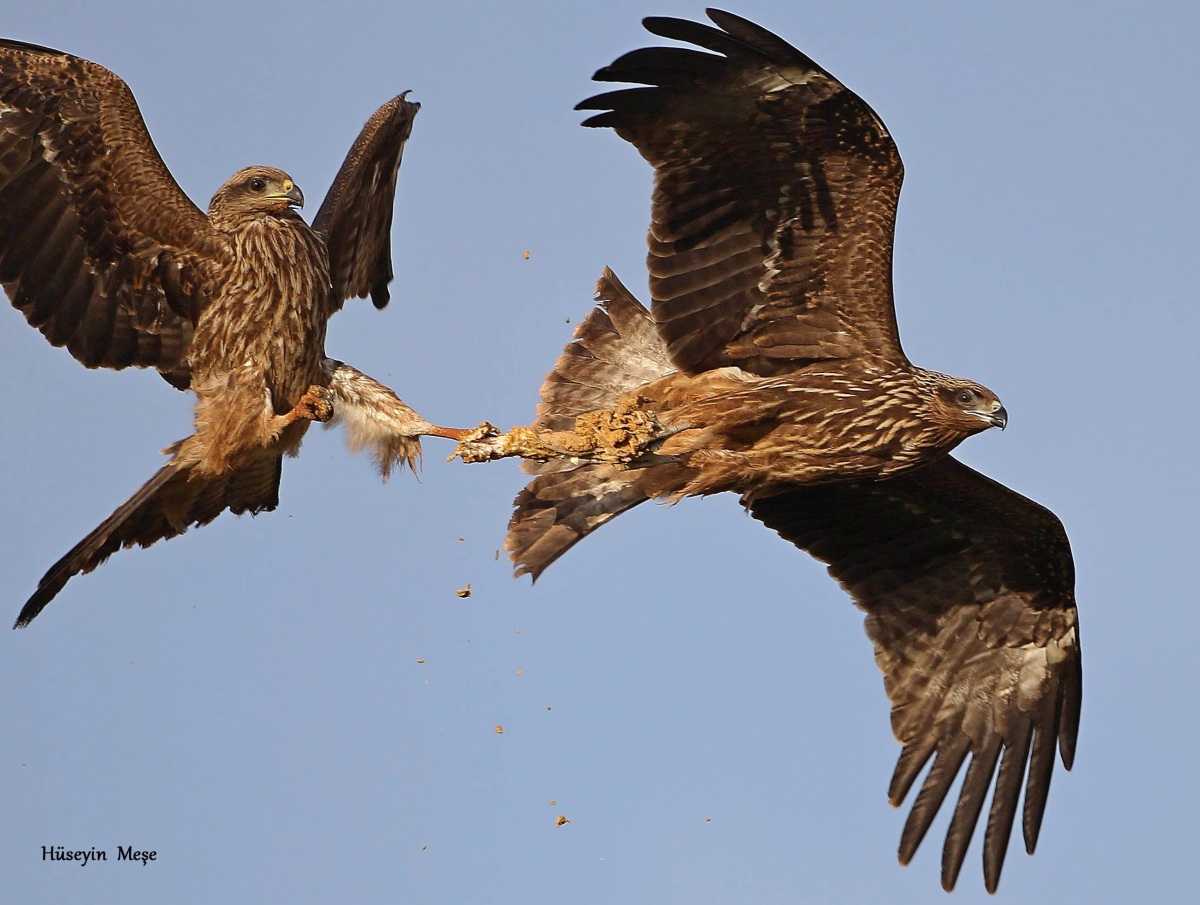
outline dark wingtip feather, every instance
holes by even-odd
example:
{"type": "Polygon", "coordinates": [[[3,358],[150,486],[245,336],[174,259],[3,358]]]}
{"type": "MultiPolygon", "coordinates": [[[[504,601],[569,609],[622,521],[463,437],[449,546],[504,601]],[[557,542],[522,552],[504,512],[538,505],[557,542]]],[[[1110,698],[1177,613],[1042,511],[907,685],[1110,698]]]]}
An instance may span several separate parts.
{"type": "Polygon", "coordinates": [[[969,743],[963,739],[939,751],[913,806],[902,833],[898,856],[900,863],[905,866],[911,861],[941,806],[968,753],[969,743]]]}
{"type": "Polygon", "coordinates": [[[1023,834],[1027,853],[1032,855],[1035,851],[1048,796],[1053,771],[1055,752],[1055,733],[1051,726],[1046,729],[1039,727],[1035,732],[1027,779],[1023,815],[1023,834]]]}
{"type": "Polygon", "coordinates": [[[961,870],[995,771],[1001,748],[1000,737],[993,736],[988,739],[984,748],[974,753],[967,771],[944,845],[941,878],[943,889],[950,892],[954,887],[961,870]]]}
{"type": "Polygon", "coordinates": [[[1061,720],[1059,731],[1059,751],[1065,769],[1069,771],[1073,765],[1081,715],[1082,693],[1082,670],[1081,659],[1076,651],[1074,659],[1074,667],[1064,679],[1063,702],[1061,720]]]}
{"type": "Polygon", "coordinates": [[[662,108],[661,95],[657,88],[650,87],[636,87],[605,92],[585,99],[576,105],[575,110],[604,110],[624,113],[633,112],[651,112],[662,108]]]}
{"type": "Polygon", "coordinates": [[[1013,827],[1028,758],[1032,736],[1032,725],[1024,720],[1017,727],[1014,735],[1008,739],[1001,761],[984,838],[983,864],[985,887],[990,894],[997,890],[1013,827]]]}
{"type": "Polygon", "coordinates": [[[919,747],[913,743],[904,747],[895,767],[888,791],[888,801],[894,807],[899,807],[906,797],[913,783],[933,753],[935,745],[931,744],[919,747]]]}
{"type": "Polygon", "coordinates": [[[14,630],[26,628],[59,592],[66,583],[65,579],[51,584],[41,584],[38,589],[29,599],[23,607],[13,625],[14,630]]]}

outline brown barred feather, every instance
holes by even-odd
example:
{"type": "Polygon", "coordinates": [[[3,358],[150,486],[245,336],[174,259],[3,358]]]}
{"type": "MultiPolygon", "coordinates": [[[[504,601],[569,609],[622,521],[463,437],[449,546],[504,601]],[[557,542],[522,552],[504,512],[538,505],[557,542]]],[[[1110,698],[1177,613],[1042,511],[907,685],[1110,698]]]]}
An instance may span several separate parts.
{"type": "Polygon", "coordinates": [[[354,143],[312,229],[294,211],[304,198],[287,173],[265,166],[240,170],[215,193],[206,215],[184,195],[154,148],[133,95],[121,79],[97,64],[48,48],[0,39],[0,284],[29,323],[88,367],[154,367],[175,387],[197,392],[196,433],[176,446],[173,461],[51,569],[23,610],[17,625],[29,623],[73,575],[93,569],[117,549],[172,537],[225,511],[256,512],[275,508],[282,455],[297,451],[309,420],[328,420],[332,405],[350,429],[351,445],[371,445],[384,478],[396,463],[416,465],[423,433],[455,436],[465,432],[433,426],[403,404],[393,392],[344,364],[327,371],[324,344],[327,320],[348,296],[370,294],[381,308],[392,276],[389,241],[398,166],[418,105],[397,97],[377,111],[354,143]]]}
{"type": "Polygon", "coordinates": [[[1023,834],[1030,853],[1037,842],[1057,750],[1066,769],[1073,763],[1083,689],[1072,559],[1064,529],[1053,513],[956,462],[948,453],[966,437],[1008,420],[997,396],[978,384],[914,367],[901,350],[892,300],[891,249],[903,165],[887,129],[870,107],[805,55],[768,31],[732,14],[709,10],[716,27],[664,17],[644,20],[650,32],[704,48],[646,48],[626,54],[595,74],[597,80],[640,84],[587,99],[578,108],[599,111],[583,125],[613,128],[655,167],[648,261],[652,302],[649,313],[608,274],[600,285],[600,305],[580,328],[543,385],[537,423],[460,449],[475,460],[515,454],[537,459],[535,479],[517,497],[506,543],[519,573],[535,576],[590,531],[647,498],[735,491],[756,518],[820,559],[862,609],[892,707],[892,730],[902,746],[887,796],[898,807],[925,772],[900,840],[899,861],[911,860],[960,773],[965,771],[943,847],[942,885],[953,888],[991,789],[983,846],[984,886],[996,890],[1024,784],[1023,834]]]}
{"type": "Polygon", "coordinates": [[[601,111],[583,125],[611,127],[656,168],[648,261],[653,314],[678,369],[694,372],[732,365],[762,376],[788,372],[805,363],[834,359],[870,359],[891,365],[905,363],[895,322],[891,281],[892,237],[903,168],[892,138],[874,111],[812,60],[767,31],[737,17],[714,11],[712,17],[724,30],[680,20],[653,17],[645,22],[651,32],[698,44],[723,56],[676,48],[647,48],[626,55],[594,74],[597,81],[644,83],[659,87],[618,90],[586,99],[576,109],[601,111]]]}

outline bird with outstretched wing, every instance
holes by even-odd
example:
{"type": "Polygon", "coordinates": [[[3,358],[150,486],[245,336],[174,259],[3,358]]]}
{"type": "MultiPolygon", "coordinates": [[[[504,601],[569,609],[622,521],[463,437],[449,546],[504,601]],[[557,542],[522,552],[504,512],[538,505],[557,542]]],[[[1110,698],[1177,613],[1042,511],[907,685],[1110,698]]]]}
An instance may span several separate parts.
{"type": "Polygon", "coordinates": [[[1008,422],[996,394],[979,384],[913,366],[900,346],[892,294],[892,244],[903,167],[894,142],[875,111],[817,64],[777,36],[738,16],[710,9],[713,26],[671,18],[645,19],[649,32],[699,47],[654,47],[630,52],[595,74],[596,80],[639,84],[589,98],[578,107],[596,112],[583,125],[611,128],[636,148],[655,170],[648,261],[649,311],[607,270],[597,286],[598,302],[543,384],[536,423],[458,447],[468,462],[519,455],[537,476],[517,497],[506,543],[519,573],[537,577],[573,543],[642,501],[732,490],[757,519],[820,559],[862,608],[892,708],[892,727],[903,749],[888,793],[897,807],[932,758],[902,835],[899,860],[909,862],[964,764],[969,760],[943,850],[942,885],[953,888],[989,791],[993,790],[983,840],[984,885],[995,891],[1024,785],[1023,834],[1029,853],[1037,842],[1057,748],[1065,767],[1072,765],[1080,714],[1081,668],[1072,558],[1063,526],[1051,512],[959,463],[948,453],[968,436],[1008,422]]]}
{"type": "Polygon", "coordinates": [[[29,324],[89,368],[155,367],[171,385],[196,393],[195,432],[167,449],[172,457],[149,482],[49,570],[18,616],[17,627],[31,622],[75,574],[91,571],[122,546],[147,545],[211,521],[224,511],[256,513],[276,509],[283,456],[296,453],[309,423],[333,419],[345,423],[352,448],[369,447],[385,479],[395,465],[416,466],[422,434],[461,439],[467,432],[431,425],[389,389],[324,352],[326,323],[347,298],[371,296],[376,308],[386,306],[392,273],[389,237],[398,168],[419,105],[400,95],[382,106],[367,122],[344,162],[311,227],[297,213],[304,195],[286,172],[262,165],[242,169],[217,190],[206,213],[193,204],[174,180],[154,147],[131,91],[120,78],[97,64],[46,47],[0,40],[0,284],[29,324]]]}

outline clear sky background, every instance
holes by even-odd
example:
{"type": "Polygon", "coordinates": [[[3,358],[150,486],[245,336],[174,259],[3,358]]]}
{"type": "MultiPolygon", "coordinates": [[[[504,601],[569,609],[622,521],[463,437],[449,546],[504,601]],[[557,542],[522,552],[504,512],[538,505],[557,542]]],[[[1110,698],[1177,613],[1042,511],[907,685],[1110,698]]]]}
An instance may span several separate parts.
{"type": "MultiPolygon", "coordinates": [[[[122,551],[95,573],[75,579],[28,631],[0,633],[0,870],[5,901],[28,903],[617,903],[936,902],[943,816],[908,869],[894,859],[904,818],[884,797],[896,755],[885,695],[858,612],[819,565],[743,514],[732,496],[640,507],[575,548],[532,589],[496,557],[521,475],[515,463],[447,464],[448,442],[429,440],[423,474],[380,485],[367,458],[349,456],[337,433],[315,430],[285,470],[280,510],[254,519],[230,517],[149,550],[122,551]],[[107,849],[110,861],[85,867],[41,861],[42,845],[107,849]],[[115,862],[118,844],[158,851],[150,867],[115,862]]],[[[898,312],[906,350],[917,364],[983,381],[1005,400],[1011,427],[966,442],[962,459],[1058,512],[1074,544],[1086,681],[1076,769],[1056,772],[1037,856],[1010,849],[998,901],[1194,902],[1200,736],[1196,560],[1198,116],[1197,14],[1185,3],[816,3],[745,0],[731,7],[790,40],[868,100],[889,126],[907,166],[895,251],[898,312]]],[[[593,283],[607,263],[644,297],[650,168],[612,132],[577,127],[593,70],[649,40],[638,22],[648,13],[702,17],[702,3],[671,0],[481,3],[3,2],[2,33],[77,53],[107,65],[131,84],[164,160],[199,205],[238,167],[264,162],[290,171],[316,208],[360,125],[379,104],[407,87],[423,105],[400,173],[392,307],[352,303],[332,321],[327,350],[389,384],[432,421],[462,426],[529,422],[542,377],[591,304],[593,283]]],[[[7,375],[0,399],[0,600],[10,621],[47,567],[155,471],[159,449],[190,432],[191,401],[150,372],[88,372],[2,307],[0,349],[7,375]]],[[[971,847],[954,902],[984,900],[977,843],[971,847]]]]}

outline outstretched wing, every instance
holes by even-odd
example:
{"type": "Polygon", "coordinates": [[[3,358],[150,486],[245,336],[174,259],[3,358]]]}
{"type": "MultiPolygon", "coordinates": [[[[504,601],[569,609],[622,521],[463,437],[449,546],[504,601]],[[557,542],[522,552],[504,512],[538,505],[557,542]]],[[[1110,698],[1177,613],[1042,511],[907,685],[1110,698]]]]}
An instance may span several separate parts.
{"type": "Polygon", "coordinates": [[[648,262],[653,315],[677,367],[690,373],[733,364],[763,376],[787,372],[814,360],[868,357],[903,362],[892,301],[891,255],[896,207],[903,170],[894,142],[872,109],[809,58],[773,34],[733,14],[709,10],[718,28],[674,18],[645,18],[650,32],[714,51],[659,47],[632,51],[596,73],[594,79],[650,85],[601,94],[579,103],[578,109],[607,111],[585,120],[584,126],[611,127],[640,151],[656,170],[648,262]]]}
{"type": "Polygon", "coordinates": [[[1067,770],[1073,761],[1081,704],[1081,665],[1071,552],[1063,527],[1053,513],[947,456],[928,466],[885,481],[825,485],[796,489],[748,503],[753,515],[791,542],[829,564],[831,573],[867,613],[866,624],[892,705],[892,728],[903,747],[888,794],[897,807],[931,756],[935,758],[904,828],[898,857],[906,864],[914,854],[967,756],[972,756],[943,849],[942,882],[947,891],[953,887],[988,790],[994,785],[983,848],[985,884],[995,892],[1027,769],[1023,824],[1027,852],[1034,851],[1050,784],[1056,743],[1067,770]]]}
{"type": "Polygon", "coordinates": [[[366,124],[351,148],[313,222],[313,229],[325,235],[329,250],[334,310],[339,310],[346,298],[371,296],[375,308],[385,308],[390,298],[388,286],[393,277],[390,240],[397,175],[406,141],[411,133],[413,120],[421,105],[406,100],[406,91],[379,108],[366,124]]]}
{"type": "Polygon", "coordinates": [[[89,367],[155,366],[176,385],[187,385],[187,372],[176,370],[190,341],[192,324],[208,298],[210,272],[227,253],[226,241],[176,184],[153,145],[132,93],[121,79],[101,66],[61,52],[13,41],[0,41],[0,281],[16,308],[56,346],[66,346],[74,357],[89,367]]]}

